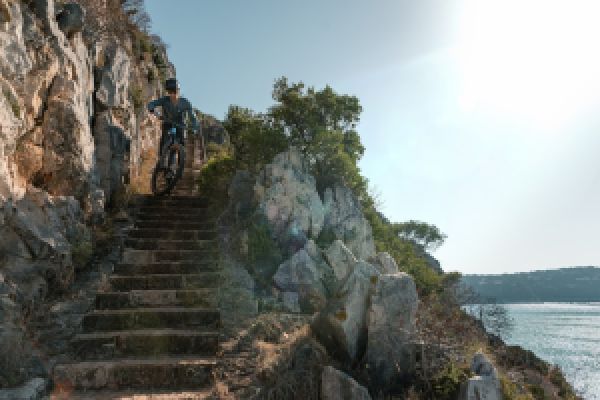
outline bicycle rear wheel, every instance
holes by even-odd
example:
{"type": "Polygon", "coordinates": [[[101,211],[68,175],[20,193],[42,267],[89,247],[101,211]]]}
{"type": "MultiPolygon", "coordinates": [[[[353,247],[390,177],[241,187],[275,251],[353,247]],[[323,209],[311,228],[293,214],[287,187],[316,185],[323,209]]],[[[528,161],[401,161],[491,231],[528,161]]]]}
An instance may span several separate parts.
{"type": "Polygon", "coordinates": [[[171,170],[168,168],[157,165],[153,171],[152,176],[151,184],[152,188],[152,192],[157,196],[162,196],[168,194],[172,189],[174,185],[175,177],[171,170]]]}

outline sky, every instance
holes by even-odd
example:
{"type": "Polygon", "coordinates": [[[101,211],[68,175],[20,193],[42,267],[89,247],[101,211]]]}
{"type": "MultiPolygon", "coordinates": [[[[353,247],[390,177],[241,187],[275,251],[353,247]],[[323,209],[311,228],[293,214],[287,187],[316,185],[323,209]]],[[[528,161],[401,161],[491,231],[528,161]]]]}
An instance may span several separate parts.
{"type": "Polygon", "coordinates": [[[499,1],[471,0],[326,0],[169,0],[145,0],[152,21],[152,31],[164,38],[184,94],[198,109],[223,119],[231,103],[264,112],[273,102],[270,89],[280,75],[322,89],[327,83],[338,93],[358,96],[363,109],[358,129],[367,151],[359,165],[380,199],[382,212],[393,222],[416,220],[434,224],[449,237],[434,254],[445,270],[466,273],[501,273],[576,266],[600,266],[600,52],[597,42],[600,32],[600,1],[509,0],[499,1]]]}

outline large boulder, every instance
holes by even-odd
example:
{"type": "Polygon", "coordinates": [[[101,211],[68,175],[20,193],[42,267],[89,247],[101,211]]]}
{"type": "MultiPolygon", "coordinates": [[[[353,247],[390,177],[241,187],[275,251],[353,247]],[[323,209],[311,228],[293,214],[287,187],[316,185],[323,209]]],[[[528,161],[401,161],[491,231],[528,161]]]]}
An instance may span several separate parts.
{"type": "Polygon", "coordinates": [[[371,396],[366,388],[360,385],[350,376],[330,366],[323,367],[323,370],[321,376],[321,400],[371,400],[371,396]]]}
{"type": "Polygon", "coordinates": [[[365,218],[362,212],[362,208],[358,200],[349,188],[339,185],[335,185],[335,187],[326,189],[323,203],[325,211],[324,225],[323,229],[333,234],[337,239],[342,240],[355,256],[358,259],[367,260],[375,256],[375,248],[371,226],[365,218]]]}
{"type": "Polygon", "coordinates": [[[486,356],[482,353],[478,351],[473,358],[471,365],[471,371],[476,375],[463,384],[460,391],[459,400],[500,400],[503,398],[501,388],[496,369],[486,356]]]}
{"type": "Polygon", "coordinates": [[[284,292],[284,298],[287,308],[291,311],[298,309],[307,312],[313,312],[321,309],[326,305],[328,291],[326,286],[331,280],[332,273],[331,269],[322,259],[319,250],[312,240],[309,240],[304,248],[300,250],[289,259],[280,265],[273,278],[275,284],[277,288],[284,292]],[[293,304],[296,297],[298,304],[298,308],[293,304]]]}
{"type": "Polygon", "coordinates": [[[310,175],[307,166],[300,152],[295,147],[276,156],[271,164],[267,165],[258,177],[254,189],[259,211],[267,220],[274,235],[285,252],[293,253],[303,247],[309,237],[317,238],[323,226],[324,214],[323,205],[317,192],[314,176],[310,175]]]}
{"type": "Polygon", "coordinates": [[[393,274],[386,274],[379,276],[368,308],[367,321],[368,336],[367,345],[367,359],[372,380],[383,387],[388,386],[394,379],[412,374],[415,368],[412,344],[416,329],[416,315],[418,300],[415,283],[410,275],[400,272],[393,274]]]}
{"type": "Polygon", "coordinates": [[[367,309],[370,295],[372,294],[379,275],[378,271],[371,265],[363,261],[359,261],[328,302],[325,308],[317,314],[311,325],[314,333],[325,346],[331,354],[344,361],[357,361],[363,354],[366,346],[367,334],[367,309]]]}

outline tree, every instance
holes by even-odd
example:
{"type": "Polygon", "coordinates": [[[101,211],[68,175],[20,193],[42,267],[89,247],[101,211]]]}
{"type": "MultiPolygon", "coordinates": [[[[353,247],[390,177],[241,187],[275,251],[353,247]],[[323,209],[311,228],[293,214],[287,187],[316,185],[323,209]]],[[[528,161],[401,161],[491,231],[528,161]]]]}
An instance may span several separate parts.
{"type": "Polygon", "coordinates": [[[273,127],[279,127],[288,136],[290,144],[297,147],[306,155],[311,167],[311,171],[316,178],[318,191],[322,193],[326,188],[341,183],[352,189],[359,199],[367,196],[367,180],[361,175],[357,164],[365,150],[355,128],[362,110],[357,97],[337,94],[329,85],[318,91],[311,87],[306,88],[302,82],[289,84],[287,78],[283,77],[275,81],[272,98],[278,103],[271,107],[268,113],[273,127]]]}
{"type": "Polygon", "coordinates": [[[223,123],[224,127],[228,132],[234,149],[234,159],[236,164],[236,168],[248,170],[255,173],[272,160],[275,155],[287,149],[289,145],[287,137],[280,128],[271,124],[266,116],[261,114],[255,113],[248,109],[236,106],[231,106],[223,123]]]}
{"type": "Polygon", "coordinates": [[[393,224],[393,229],[399,237],[413,242],[425,251],[431,251],[440,247],[447,237],[447,235],[443,234],[436,226],[423,222],[412,220],[406,222],[393,224]]]}

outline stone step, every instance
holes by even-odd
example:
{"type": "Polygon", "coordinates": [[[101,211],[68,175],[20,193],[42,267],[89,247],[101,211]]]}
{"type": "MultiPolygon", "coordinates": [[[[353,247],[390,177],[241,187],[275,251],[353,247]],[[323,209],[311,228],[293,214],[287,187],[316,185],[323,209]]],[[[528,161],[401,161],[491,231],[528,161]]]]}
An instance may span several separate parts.
{"type": "Polygon", "coordinates": [[[180,289],[154,290],[133,290],[126,292],[101,292],[97,293],[95,303],[96,309],[104,310],[111,309],[120,309],[146,307],[156,308],[161,307],[192,307],[197,308],[199,307],[212,309],[217,307],[218,301],[217,296],[218,290],[210,288],[184,290],[180,289]]]}
{"type": "Polygon", "coordinates": [[[212,385],[213,381],[212,373],[217,361],[213,358],[165,358],[157,359],[129,359],[105,361],[89,361],[70,364],[57,365],[54,369],[53,380],[57,386],[85,390],[110,389],[114,390],[123,389],[165,389],[170,388],[198,390],[212,385]]]}
{"type": "Polygon", "coordinates": [[[140,212],[135,215],[136,221],[150,221],[173,222],[181,222],[188,223],[186,222],[207,223],[215,224],[215,219],[206,215],[186,214],[152,212],[153,213],[140,212]]]}
{"type": "Polygon", "coordinates": [[[186,261],[191,262],[199,262],[212,261],[216,259],[216,249],[192,250],[140,250],[128,248],[125,248],[123,252],[122,263],[141,264],[146,264],[158,262],[186,261]]]}
{"type": "Polygon", "coordinates": [[[169,308],[147,308],[115,310],[96,310],[86,314],[83,318],[82,324],[84,332],[128,330],[139,329],[153,329],[160,328],[183,329],[201,328],[208,329],[217,329],[220,325],[220,315],[218,311],[214,309],[200,308],[181,308],[177,307],[169,308]]]}
{"type": "Polygon", "coordinates": [[[215,227],[212,226],[205,229],[185,230],[181,229],[171,229],[149,228],[145,228],[133,229],[128,232],[128,238],[158,238],[168,240],[168,239],[175,240],[206,240],[215,239],[217,235],[215,230],[210,229],[215,227]]]}
{"type": "Polygon", "coordinates": [[[201,196],[179,196],[173,195],[166,197],[157,197],[150,195],[140,195],[138,199],[137,198],[138,203],[137,204],[141,206],[152,206],[165,207],[182,206],[200,208],[208,206],[208,198],[201,196]]]}
{"type": "Polygon", "coordinates": [[[54,390],[51,399],[56,400],[149,400],[215,400],[213,389],[210,388],[202,390],[179,390],[175,391],[171,390],[161,390],[157,389],[153,390],[124,390],[122,391],[110,390],[66,391],[64,395],[59,391],[54,390]]]}
{"type": "Polygon", "coordinates": [[[192,262],[185,262],[181,263],[175,262],[153,263],[145,264],[129,264],[123,263],[115,265],[113,272],[117,275],[121,275],[168,274],[193,274],[203,272],[212,272],[217,270],[218,266],[215,261],[205,260],[204,261],[192,262]]]}
{"type": "Polygon", "coordinates": [[[133,249],[146,250],[199,250],[214,249],[216,245],[215,240],[180,240],[156,238],[147,238],[143,239],[139,238],[129,238],[125,240],[125,247],[133,249]]]}
{"type": "Polygon", "coordinates": [[[122,276],[116,275],[109,276],[109,281],[112,287],[115,291],[146,290],[190,289],[205,288],[213,288],[218,286],[221,278],[220,274],[216,272],[208,272],[197,274],[167,274],[145,275],[126,275],[122,276]]]}
{"type": "Polygon", "coordinates": [[[209,230],[214,227],[214,223],[212,223],[205,221],[174,221],[152,220],[145,220],[141,221],[136,221],[135,226],[137,228],[143,229],[147,228],[152,229],[165,229],[188,230],[209,230]]]}
{"type": "Polygon", "coordinates": [[[208,214],[209,210],[204,207],[181,206],[173,207],[168,207],[149,205],[144,205],[139,207],[139,213],[152,213],[167,214],[178,215],[182,214],[189,215],[199,215],[203,216],[208,214]]]}
{"type": "Polygon", "coordinates": [[[73,348],[77,357],[83,360],[106,360],[114,358],[164,356],[186,355],[191,356],[214,356],[218,349],[219,334],[215,331],[203,332],[188,330],[156,329],[154,330],[122,331],[84,334],[77,335],[73,340],[73,348]]]}

